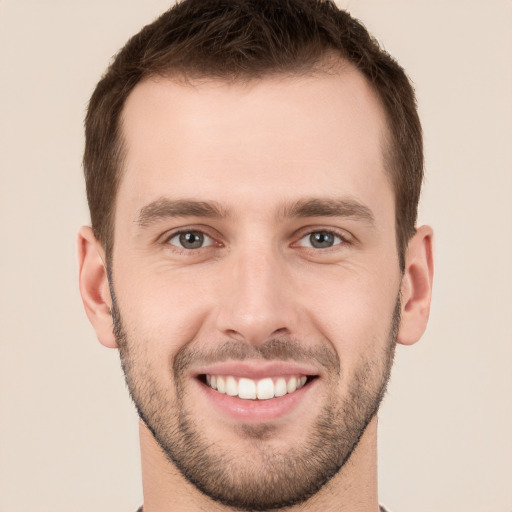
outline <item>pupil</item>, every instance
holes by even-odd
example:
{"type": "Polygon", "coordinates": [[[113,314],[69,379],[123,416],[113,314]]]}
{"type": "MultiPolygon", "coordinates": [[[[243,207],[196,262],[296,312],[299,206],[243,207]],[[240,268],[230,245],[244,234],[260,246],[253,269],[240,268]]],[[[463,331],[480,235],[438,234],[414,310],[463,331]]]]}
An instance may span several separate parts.
{"type": "Polygon", "coordinates": [[[310,241],[312,246],[316,248],[326,248],[331,247],[334,241],[334,237],[331,233],[323,232],[318,232],[310,235],[310,241]]]}
{"type": "Polygon", "coordinates": [[[203,235],[199,233],[190,232],[180,234],[180,244],[185,248],[198,248],[202,246],[203,242],[203,235]]]}

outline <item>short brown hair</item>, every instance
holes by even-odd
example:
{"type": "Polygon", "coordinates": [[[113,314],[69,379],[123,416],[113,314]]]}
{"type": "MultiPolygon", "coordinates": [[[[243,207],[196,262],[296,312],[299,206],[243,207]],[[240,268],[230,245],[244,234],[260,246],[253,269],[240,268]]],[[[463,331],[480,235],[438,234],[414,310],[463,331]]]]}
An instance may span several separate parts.
{"type": "Polygon", "coordinates": [[[414,233],[423,174],[423,154],[422,133],[413,89],[404,71],[389,54],[382,50],[362,24],[329,0],[182,0],[129,40],[117,55],[98,84],[90,100],[85,125],[86,142],[83,160],[88,200],[94,233],[104,247],[108,258],[113,246],[113,226],[116,194],[121,174],[123,151],[120,118],[126,99],[137,83],[152,75],[215,78],[226,80],[245,80],[277,74],[296,74],[306,72],[318,66],[333,54],[356,67],[372,85],[385,108],[389,129],[386,157],[387,169],[394,189],[396,210],[396,236],[401,269],[404,269],[405,253],[409,239],[414,233]]]}

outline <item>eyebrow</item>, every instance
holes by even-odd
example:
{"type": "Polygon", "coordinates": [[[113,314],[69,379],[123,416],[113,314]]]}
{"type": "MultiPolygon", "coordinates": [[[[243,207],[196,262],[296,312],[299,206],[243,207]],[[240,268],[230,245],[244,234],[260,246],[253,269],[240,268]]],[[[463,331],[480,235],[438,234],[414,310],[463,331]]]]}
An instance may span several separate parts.
{"type": "Polygon", "coordinates": [[[228,216],[227,211],[215,203],[191,200],[173,200],[166,198],[160,198],[142,207],[137,217],[136,222],[140,227],[147,227],[153,223],[167,218],[186,217],[224,218],[228,216]]]}
{"type": "MultiPolygon", "coordinates": [[[[281,210],[279,216],[285,218],[332,217],[344,217],[363,221],[371,225],[375,225],[375,219],[371,210],[364,205],[352,199],[322,198],[305,198],[284,206],[281,210]]],[[[154,223],[168,218],[189,217],[198,217],[222,219],[229,216],[229,211],[215,202],[190,200],[174,200],[167,198],[160,198],[141,208],[135,222],[141,227],[147,227],[154,223]]]]}
{"type": "Polygon", "coordinates": [[[297,217],[301,218],[310,217],[345,217],[363,221],[371,225],[375,225],[375,218],[371,210],[366,206],[352,199],[347,199],[329,198],[325,199],[317,198],[312,198],[308,199],[302,199],[283,208],[282,213],[283,217],[297,217]]]}

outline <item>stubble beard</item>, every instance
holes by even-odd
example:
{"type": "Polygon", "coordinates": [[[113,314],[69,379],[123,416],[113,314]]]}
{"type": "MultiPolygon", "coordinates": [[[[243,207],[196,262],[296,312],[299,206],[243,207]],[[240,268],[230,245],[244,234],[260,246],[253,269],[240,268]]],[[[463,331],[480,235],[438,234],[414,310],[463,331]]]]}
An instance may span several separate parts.
{"type": "MultiPolygon", "coordinates": [[[[121,363],[129,391],[140,417],[151,432],[170,462],[175,465],[186,479],[209,498],[237,510],[266,511],[303,503],[318,492],[348,461],[368,425],[376,413],[384,396],[392,367],[400,319],[400,299],[397,299],[385,347],[379,356],[361,363],[347,389],[346,396],[338,396],[335,384],[340,378],[338,355],[330,348],[324,347],[316,351],[305,351],[296,340],[285,338],[271,340],[266,344],[257,347],[226,342],[219,353],[197,354],[186,344],[171,363],[175,389],[174,397],[156,378],[144,348],[151,345],[127,337],[112,288],[114,331],[120,352],[121,363]],[[275,354],[281,359],[297,359],[297,350],[302,351],[302,358],[314,357],[328,367],[331,383],[330,390],[318,415],[300,444],[276,451],[272,443],[273,429],[272,425],[241,425],[234,435],[248,443],[251,450],[250,456],[230,453],[229,446],[220,447],[205,437],[198,420],[187,408],[187,396],[185,370],[200,357],[220,359],[229,354],[235,359],[253,358],[272,359],[275,354]]],[[[210,419],[202,418],[204,424],[210,419]]]]}

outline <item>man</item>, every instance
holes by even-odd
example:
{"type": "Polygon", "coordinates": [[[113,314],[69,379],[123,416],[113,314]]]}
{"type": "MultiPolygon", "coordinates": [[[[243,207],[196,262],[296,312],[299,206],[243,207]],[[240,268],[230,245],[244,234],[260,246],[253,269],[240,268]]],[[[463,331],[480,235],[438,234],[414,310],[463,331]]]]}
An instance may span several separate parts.
{"type": "Polygon", "coordinates": [[[126,381],[139,414],[145,512],[252,510],[276,510],[377,512],[377,411],[388,382],[396,343],[413,344],[423,334],[428,317],[432,282],[432,230],[428,227],[414,227],[423,172],[421,131],[412,88],[402,69],[383,51],[360,24],[330,2],[311,0],[184,0],[132,38],[119,53],[92,95],[86,121],[85,175],[93,228],[83,227],[79,235],[80,287],[86,311],[102,345],[119,349],[126,381]]]}

